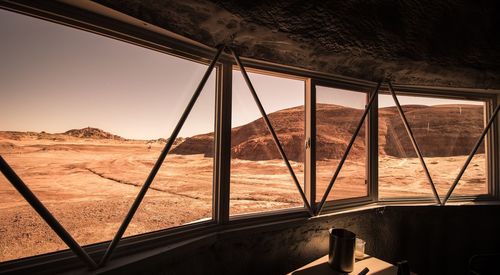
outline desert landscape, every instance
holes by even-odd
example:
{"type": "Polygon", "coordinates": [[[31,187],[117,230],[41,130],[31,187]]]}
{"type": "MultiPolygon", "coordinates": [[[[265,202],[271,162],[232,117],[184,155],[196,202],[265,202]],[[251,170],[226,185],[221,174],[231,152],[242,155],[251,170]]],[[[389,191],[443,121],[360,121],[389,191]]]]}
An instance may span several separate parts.
{"type": "MultiPolygon", "coordinates": [[[[112,238],[167,140],[129,140],[99,129],[89,127],[60,133],[1,131],[0,136],[0,153],[45,205],[81,245],[106,241],[112,238]]],[[[177,139],[125,235],[129,236],[211,219],[212,212],[213,134],[209,133],[177,139]]],[[[273,210],[302,206],[301,199],[262,119],[232,129],[231,194],[231,215],[273,210]]],[[[444,196],[483,128],[483,106],[472,105],[408,106],[404,108],[440,195],[444,196]]],[[[379,109],[379,190],[381,198],[433,196],[395,107],[379,109]]],[[[64,249],[65,245],[38,216],[3,176],[0,176],[0,262],[64,249]]],[[[328,104],[317,104],[317,195],[320,199],[343,153],[363,110],[328,104]]],[[[281,110],[268,115],[299,180],[303,184],[304,132],[304,113],[302,106],[281,110]]],[[[338,199],[366,196],[365,169],[366,157],[365,134],[364,128],[360,133],[328,199],[338,199]]],[[[455,194],[473,195],[487,193],[484,146],[482,146],[456,189],[455,194]]]]}

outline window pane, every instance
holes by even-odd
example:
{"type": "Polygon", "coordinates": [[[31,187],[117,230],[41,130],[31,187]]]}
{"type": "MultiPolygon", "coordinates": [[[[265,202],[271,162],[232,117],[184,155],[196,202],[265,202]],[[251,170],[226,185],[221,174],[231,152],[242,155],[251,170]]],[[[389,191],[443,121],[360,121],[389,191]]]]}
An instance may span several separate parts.
{"type": "MultiPolygon", "coordinates": [[[[324,195],[326,189],[331,180],[355,130],[359,123],[365,108],[366,102],[366,94],[361,92],[357,92],[320,86],[316,86],[316,195],[316,200],[319,202],[324,195]]],[[[366,181],[366,160],[367,154],[365,140],[365,122],[358,134],[349,154],[337,178],[331,191],[328,196],[328,200],[342,199],[367,196],[368,192],[366,181]]]]}
{"type": "MultiPolygon", "coordinates": [[[[425,160],[439,195],[445,196],[484,128],[484,102],[476,101],[408,96],[397,96],[400,102],[425,160]]],[[[379,95],[380,120],[387,124],[387,131],[379,131],[379,140],[387,140],[386,144],[380,144],[379,167],[379,197],[419,196],[433,197],[427,178],[422,175],[416,178],[415,171],[423,171],[419,161],[404,128],[402,121],[394,106],[394,101],[390,95],[379,95]],[[397,173],[393,173],[395,166],[398,166],[397,173]],[[403,139],[394,139],[395,136],[407,138],[403,139]]],[[[487,186],[485,148],[483,143],[453,195],[477,195],[487,193],[487,186]]]]}
{"type": "Polygon", "coordinates": [[[214,132],[204,133],[206,127],[214,128],[215,100],[215,73],[212,73],[204,89],[200,95],[178,136],[173,146],[162,165],[151,186],[127,230],[125,236],[134,235],[200,221],[210,220],[212,216],[212,203],[214,151],[214,132]]]}
{"type": "MultiPolygon", "coordinates": [[[[392,105],[387,106],[387,102],[391,103],[392,97],[387,95],[379,95],[379,126],[378,130],[379,150],[379,176],[378,181],[380,198],[399,197],[433,197],[432,188],[428,180],[412,145],[411,140],[405,129],[403,122],[396,107],[392,105]]],[[[416,109],[420,106],[406,105],[402,107],[406,113],[416,109]]]]}
{"type": "Polygon", "coordinates": [[[0,204],[0,262],[17,259],[22,255],[34,255],[67,249],[66,245],[35,211],[21,195],[14,188],[0,172],[0,196],[3,200],[0,204]],[[39,245],[42,238],[44,241],[43,245],[39,245]]]}
{"type": "MultiPolygon", "coordinates": [[[[468,166],[461,179],[453,192],[453,196],[460,196],[481,195],[488,194],[487,175],[487,162],[486,155],[484,152],[484,141],[479,150],[479,151],[484,153],[476,153],[473,158],[471,162],[468,166]]],[[[464,161],[459,165],[463,167],[464,161]]]]}
{"type": "MultiPolygon", "coordinates": [[[[240,71],[233,71],[232,124],[231,166],[230,211],[231,215],[276,210],[294,207],[303,207],[303,202],[268,129],[248,88],[245,83],[240,71]]],[[[303,181],[304,151],[304,81],[252,73],[248,73],[271,123],[301,185],[303,181]]]]}
{"type": "MultiPolygon", "coordinates": [[[[0,61],[0,153],[74,238],[82,245],[111,240],[148,175],[205,71],[207,66],[94,34],[33,18],[0,10],[0,61]]],[[[212,155],[185,150],[169,157],[148,193],[147,204],[140,209],[150,217],[133,225],[128,233],[135,234],[175,226],[205,218],[211,218],[211,194],[206,193],[207,187],[212,185],[212,155]]],[[[213,73],[181,132],[181,139],[175,145],[193,136],[213,132],[215,73],[213,73]]],[[[43,223],[36,223],[30,227],[15,229],[18,225],[6,216],[17,208],[10,191],[0,202],[0,228],[11,231],[39,232],[43,223]]],[[[38,249],[19,251],[8,256],[18,258],[62,248],[53,244],[48,234],[32,234],[38,249]]],[[[211,140],[189,139],[193,148],[202,147],[207,151],[211,140]]],[[[2,247],[10,251],[20,241],[14,237],[5,239],[2,247]]]]}

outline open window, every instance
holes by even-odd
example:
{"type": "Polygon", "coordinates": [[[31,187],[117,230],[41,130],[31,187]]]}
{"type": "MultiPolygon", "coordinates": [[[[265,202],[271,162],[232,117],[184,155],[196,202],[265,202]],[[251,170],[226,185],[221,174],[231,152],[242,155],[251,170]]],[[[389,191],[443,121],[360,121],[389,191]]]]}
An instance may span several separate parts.
{"type": "Polygon", "coordinates": [[[320,202],[324,196],[328,186],[334,184],[326,199],[326,203],[332,201],[336,202],[348,199],[353,199],[367,197],[369,192],[367,169],[368,160],[367,131],[367,117],[363,118],[368,99],[366,90],[353,90],[341,89],[328,86],[316,85],[316,161],[316,201],[320,202]],[[335,173],[343,159],[345,161],[339,171],[338,176],[334,178],[335,173]],[[354,141],[348,153],[346,153],[349,143],[355,134],[354,141]],[[360,128],[357,136],[355,132],[358,127],[360,128]]]}
{"type": "MultiPolygon", "coordinates": [[[[233,74],[231,150],[231,172],[230,215],[256,213],[302,207],[304,203],[293,181],[293,177],[286,165],[255,101],[240,71],[234,69],[233,74]]],[[[248,74],[273,129],[299,183],[303,189],[304,169],[304,80],[278,75],[268,75],[258,72],[248,74]]]]}

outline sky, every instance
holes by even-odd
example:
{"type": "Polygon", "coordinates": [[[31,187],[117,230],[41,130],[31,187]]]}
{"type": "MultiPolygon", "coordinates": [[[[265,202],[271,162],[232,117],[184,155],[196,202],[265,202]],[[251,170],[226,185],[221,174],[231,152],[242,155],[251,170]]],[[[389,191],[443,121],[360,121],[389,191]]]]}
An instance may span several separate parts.
{"type": "MultiPolygon", "coordinates": [[[[94,127],[131,139],[155,139],[169,136],[207,68],[201,64],[84,31],[0,9],[0,61],[0,130],[58,133],[77,128],[94,127]]],[[[267,113],[304,104],[304,81],[250,73],[251,80],[267,113]]],[[[215,72],[213,72],[179,135],[185,137],[214,131],[215,72]]],[[[261,117],[239,71],[234,71],[233,80],[232,126],[240,126],[261,117]]],[[[358,108],[364,108],[364,97],[357,93],[331,88],[318,87],[317,101],[338,104],[358,108]]],[[[433,98],[401,98],[401,104],[448,104],[449,100],[437,101],[433,98]]],[[[380,96],[380,106],[391,106],[392,98],[380,96]]]]}

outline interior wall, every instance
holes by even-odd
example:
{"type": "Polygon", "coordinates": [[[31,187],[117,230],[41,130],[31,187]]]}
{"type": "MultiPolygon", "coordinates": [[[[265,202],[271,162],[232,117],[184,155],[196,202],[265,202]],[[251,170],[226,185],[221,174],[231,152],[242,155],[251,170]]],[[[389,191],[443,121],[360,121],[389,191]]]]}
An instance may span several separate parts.
{"type": "Polygon", "coordinates": [[[374,226],[373,234],[377,244],[381,242],[390,242],[390,245],[372,247],[372,253],[390,262],[394,262],[400,259],[408,259],[412,269],[420,274],[466,274],[470,257],[476,254],[493,253],[500,253],[500,221],[498,217],[500,210],[500,206],[483,206],[450,206],[442,207],[438,206],[416,207],[388,207],[382,216],[381,222],[383,226],[374,226]],[[377,228],[384,228],[391,231],[384,232],[377,228]]]}
{"type": "Polygon", "coordinates": [[[126,266],[107,274],[122,274],[126,272],[141,274],[284,274],[307,263],[327,253],[328,245],[328,229],[334,226],[347,228],[363,238],[368,238],[376,218],[376,210],[372,209],[357,212],[353,214],[343,214],[332,217],[323,217],[310,220],[305,219],[288,225],[274,225],[264,228],[251,228],[247,230],[234,230],[219,234],[214,242],[210,243],[205,242],[199,246],[193,245],[188,249],[184,249],[178,253],[170,253],[145,260],[138,263],[126,266]]]}
{"type": "Polygon", "coordinates": [[[341,227],[349,229],[367,241],[366,252],[387,261],[394,263],[403,259],[408,260],[413,271],[423,274],[466,274],[469,258],[475,254],[494,252],[500,252],[500,220],[496,218],[500,212],[500,206],[391,206],[313,219],[284,227],[268,228],[264,230],[252,229],[222,233],[212,242],[194,245],[178,251],[156,256],[111,272],[108,274],[122,274],[127,271],[136,274],[285,274],[327,253],[328,245],[328,229],[332,227],[341,227]]]}

